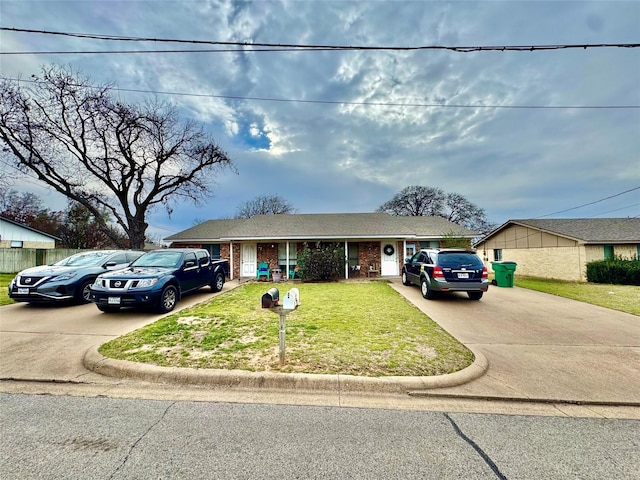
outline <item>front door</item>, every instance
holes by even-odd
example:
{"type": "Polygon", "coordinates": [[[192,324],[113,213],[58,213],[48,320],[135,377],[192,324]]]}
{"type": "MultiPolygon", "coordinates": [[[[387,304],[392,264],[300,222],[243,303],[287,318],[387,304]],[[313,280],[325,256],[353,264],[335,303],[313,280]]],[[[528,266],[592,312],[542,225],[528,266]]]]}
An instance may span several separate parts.
{"type": "Polygon", "coordinates": [[[257,244],[253,243],[243,243],[242,246],[242,260],[241,277],[255,277],[257,272],[256,268],[257,258],[257,244]]]}
{"type": "Polygon", "coordinates": [[[397,260],[397,249],[396,242],[382,242],[381,263],[381,276],[397,276],[399,272],[397,260]]]}

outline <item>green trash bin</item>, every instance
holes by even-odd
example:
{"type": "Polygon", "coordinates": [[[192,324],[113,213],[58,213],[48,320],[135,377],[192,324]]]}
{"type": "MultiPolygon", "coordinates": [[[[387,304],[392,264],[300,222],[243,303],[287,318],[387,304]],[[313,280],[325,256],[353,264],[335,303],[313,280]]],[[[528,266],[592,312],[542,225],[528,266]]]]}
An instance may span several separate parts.
{"type": "Polygon", "coordinates": [[[502,287],[514,287],[514,273],[517,266],[516,262],[510,261],[499,261],[497,262],[491,262],[493,270],[495,273],[495,279],[493,284],[502,287]]]}

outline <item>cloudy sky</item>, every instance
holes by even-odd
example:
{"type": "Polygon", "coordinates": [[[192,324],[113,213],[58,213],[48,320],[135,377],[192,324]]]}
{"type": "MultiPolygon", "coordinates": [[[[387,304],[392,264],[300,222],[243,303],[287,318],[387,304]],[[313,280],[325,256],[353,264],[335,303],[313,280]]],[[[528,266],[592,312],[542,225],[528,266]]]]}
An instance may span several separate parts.
{"type": "MultiPolygon", "coordinates": [[[[239,172],[216,177],[215,196],[200,208],[180,203],[171,217],[159,209],[150,216],[151,233],[162,238],[208,219],[233,217],[239,205],[259,195],[281,195],[302,213],[371,212],[408,185],[439,187],[447,193],[459,193],[486,212],[489,220],[497,225],[514,218],[634,217],[640,215],[640,48],[602,48],[512,51],[391,50],[387,47],[442,47],[523,46],[640,43],[640,1],[559,2],[307,1],[16,1],[0,1],[1,28],[161,39],[300,45],[380,47],[368,50],[259,52],[251,51],[188,53],[188,49],[226,49],[222,46],[158,42],[116,42],[2,30],[0,34],[1,74],[5,77],[30,77],[48,63],[71,65],[99,83],[114,82],[119,89],[140,91],[117,93],[134,103],[156,95],[176,104],[184,117],[200,121],[233,160],[239,172]],[[90,52],[110,50],[146,50],[142,53],[5,54],[9,52],[90,52]],[[182,50],[174,53],[152,53],[147,50],[182,50]]],[[[21,186],[41,196],[50,205],[65,204],[31,182],[21,186]]]]}

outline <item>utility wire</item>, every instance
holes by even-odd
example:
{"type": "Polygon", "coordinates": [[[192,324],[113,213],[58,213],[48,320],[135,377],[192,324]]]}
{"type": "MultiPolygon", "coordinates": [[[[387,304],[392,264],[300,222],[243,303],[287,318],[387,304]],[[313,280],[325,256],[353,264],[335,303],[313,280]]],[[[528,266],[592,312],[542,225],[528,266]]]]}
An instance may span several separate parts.
{"type": "Polygon", "coordinates": [[[623,210],[640,206],[640,203],[636,203],[631,205],[630,205],[612,210],[610,210],[593,215],[592,216],[591,218],[596,217],[623,210]]]}
{"type": "MultiPolygon", "coordinates": [[[[519,109],[546,110],[561,109],[597,110],[612,109],[640,109],[640,105],[597,105],[593,106],[581,105],[565,105],[555,106],[533,105],[485,105],[463,104],[440,104],[418,103],[374,102],[365,102],[299,99],[289,99],[281,98],[223,95],[160,91],[154,90],[132,89],[108,86],[107,89],[120,92],[151,94],[156,95],[179,96],[203,98],[213,98],[233,100],[290,103],[340,105],[363,106],[400,107],[425,108],[464,108],[519,109]]],[[[0,79],[34,84],[45,83],[38,80],[30,80],[12,77],[6,77],[0,76],[0,79]]],[[[72,86],[92,88],[103,88],[103,87],[80,85],[72,85],[72,86]]]]}
{"type": "Polygon", "coordinates": [[[633,191],[640,190],[640,186],[634,188],[612,195],[598,200],[581,205],[567,209],[540,216],[533,218],[538,219],[547,217],[574,210],[605,201],[625,194],[633,191]]]}
{"type": "Polygon", "coordinates": [[[243,47],[240,51],[247,52],[257,47],[267,47],[269,52],[273,49],[289,51],[302,49],[307,50],[361,51],[365,50],[388,51],[444,50],[465,53],[485,51],[534,51],[595,48],[635,48],[640,47],[640,43],[616,43],[582,44],[529,45],[476,46],[452,46],[434,45],[401,47],[385,46],[359,46],[284,44],[252,42],[229,42],[198,40],[170,39],[106,35],[81,33],[61,32],[42,30],[0,27],[2,31],[71,37],[109,41],[132,42],[177,43],[185,44],[230,46],[243,47]]]}

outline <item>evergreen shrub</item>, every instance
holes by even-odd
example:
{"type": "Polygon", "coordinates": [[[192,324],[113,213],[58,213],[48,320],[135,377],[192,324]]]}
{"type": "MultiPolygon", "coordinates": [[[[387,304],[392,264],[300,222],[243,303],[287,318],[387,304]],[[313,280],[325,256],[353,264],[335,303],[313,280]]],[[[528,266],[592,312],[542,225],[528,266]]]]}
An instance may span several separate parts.
{"type": "Polygon", "coordinates": [[[628,259],[620,257],[616,258],[590,262],[587,265],[587,281],[591,283],[629,285],[640,286],[640,259],[636,258],[628,259]]]}
{"type": "Polygon", "coordinates": [[[319,242],[312,245],[305,243],[302,251],[298,253],[297,262],[299,269],[298,273],[301,279],[305,281],[328,281],[343,277],[346,260],[344,247],[334,243],[321,243],[319,242]]]}

